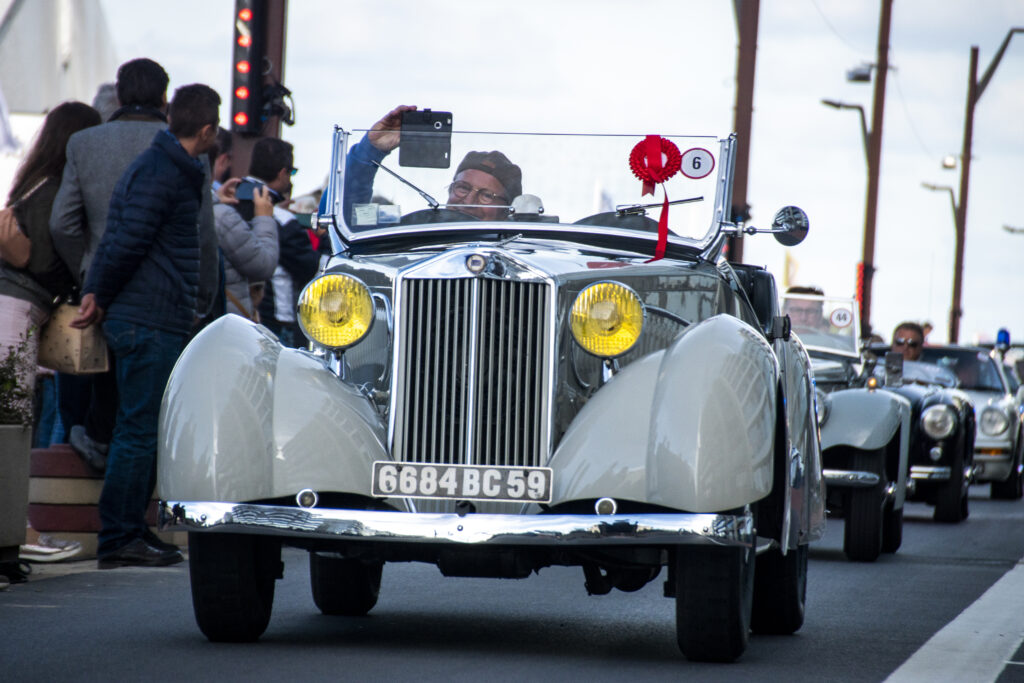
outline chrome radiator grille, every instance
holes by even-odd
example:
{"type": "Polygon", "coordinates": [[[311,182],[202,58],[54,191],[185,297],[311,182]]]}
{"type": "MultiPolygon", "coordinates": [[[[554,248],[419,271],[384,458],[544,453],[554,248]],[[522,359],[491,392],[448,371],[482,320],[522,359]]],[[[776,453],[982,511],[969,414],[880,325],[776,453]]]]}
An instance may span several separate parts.
{"type": "Polygon", "coordinates": [[[404,279],[397,335],[399,344],[395,393],[393,446],[395,459],[403,461],[488,465],[540,466],[546,461],[550,388],[547,381],[548,289],[545,284],[471,278],[434,280],[404,279]]]}

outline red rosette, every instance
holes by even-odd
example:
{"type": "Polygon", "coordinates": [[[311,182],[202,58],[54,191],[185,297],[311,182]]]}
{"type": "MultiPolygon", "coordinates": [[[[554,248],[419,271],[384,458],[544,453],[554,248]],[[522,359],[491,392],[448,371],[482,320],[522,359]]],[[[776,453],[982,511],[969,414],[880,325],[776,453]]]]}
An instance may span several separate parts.
{"type": "MultiPolygon", "coordinates": [[[[636,144],[630,154],[629,161],[630,169],[637,178],[642,181],[642,195],[654,194],[654,185],[663,183],[680,171],[682,156],[678,147],[671,141],[656,135],[647,135],[644,140],[636,144]]],[[[658,240],[655,256],[649,261],[655,261],[663,258],[667,245],[668,228],[667,227],[669,207],[667,193],[663,187],[664,198],[661,215],[659,221],[658,240]]]]}
{"type": "Polygon", "coordinates": [[[654,193],[654,184],[663,183],[677,173],[681,167],[682,156],[678,147],[671,141],[656,135],[648,135],[644,140],[636,144],[630,154],[629,161],[631,170],[635,176],[643,182],[643,195],[654,193]]]}

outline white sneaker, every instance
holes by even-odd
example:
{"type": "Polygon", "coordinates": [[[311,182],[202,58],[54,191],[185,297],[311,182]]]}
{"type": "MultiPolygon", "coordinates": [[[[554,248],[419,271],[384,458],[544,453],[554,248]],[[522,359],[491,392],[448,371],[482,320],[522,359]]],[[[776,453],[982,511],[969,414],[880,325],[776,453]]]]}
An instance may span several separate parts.
{"type": "Polygon", "coordinates": [[[19,558],[31,562],[57,562],[65,560],[74,556],[82,551],[81,542],[58,539],[45,534],[41,534],[36,544],[21,545],[19,551],[19,558]]]}

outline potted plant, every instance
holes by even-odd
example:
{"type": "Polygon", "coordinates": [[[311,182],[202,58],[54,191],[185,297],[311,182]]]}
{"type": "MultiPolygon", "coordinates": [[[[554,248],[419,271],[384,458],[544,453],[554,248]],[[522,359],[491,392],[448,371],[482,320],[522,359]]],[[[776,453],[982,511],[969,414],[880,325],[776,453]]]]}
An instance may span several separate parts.
{"type": "Polygon", "coordinates": [[[34,362],[28,351],[28,340],[27,336],[16,345],[0,351],[0,563],[17,562],[20,544],[24,543],[28,500],[29,467],[31,452],[32,388],[24,386],[23,378],[32,375],[31,369],[34,362]]]}

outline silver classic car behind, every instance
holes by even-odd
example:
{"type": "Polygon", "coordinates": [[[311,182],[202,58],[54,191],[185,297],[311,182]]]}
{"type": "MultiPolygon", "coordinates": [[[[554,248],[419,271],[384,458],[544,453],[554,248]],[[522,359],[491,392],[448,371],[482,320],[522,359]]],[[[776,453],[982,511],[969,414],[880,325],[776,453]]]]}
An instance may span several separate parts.
{"type": "MultiPolygon", "coordinates": [[[[317,224],[329,227],[334,254],[299,297],[298,314],[310,348],[285,349],[268,330],[234,315],[221,318],[198,335],[181,357],[166,390],[160,423],[159,486],[163,527],[188,530],[193,606],[200,629],[213,641],[254,641],[268,626],[283,544],[308,549],[313,598],[324,614],[363,615],[375,605],[386,562],[417,561],[435,564],[446,577],[524,578],[551,565],[579,566],[589,594],[637,590],[662,574],[666,596],[674,598],[679,647],[692,660],[729,661],[743,654],[750,632],[793,633],[803,624],[808,544],[824,532],[824,492],[809,358],[780,314],[774,279],[761,268],[731,265],[721,257],[724,238],[740,229],[729,221],[734,138],[460,133],[446,127],[423,148],[404,130],[398,153],[380,153],[360,131],[334,130],[331,175],[317,224]],[[462,171],[493,169],[491,180],[462,171]]],[[[797,244],[808,231],[804,212],[787,206],[765,230],[787,245],[797,244]]]]}

